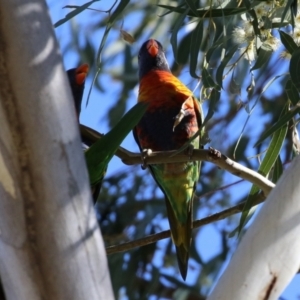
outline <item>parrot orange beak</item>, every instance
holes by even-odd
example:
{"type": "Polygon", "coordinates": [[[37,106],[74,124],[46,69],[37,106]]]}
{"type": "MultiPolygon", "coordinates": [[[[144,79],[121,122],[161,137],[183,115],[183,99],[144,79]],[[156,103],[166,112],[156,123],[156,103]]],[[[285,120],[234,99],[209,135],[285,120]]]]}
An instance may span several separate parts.
{"type": "Polygon", "coordinates": [[[76,73],[75,77],[76,75],[76,82],[78,85],[82,85],[84,83],[87,76],[87,74],[89,70],[89,65],[87,64],[83,64],[77,68],[75,72],[76,73]]]}
{"type": "Polygon", "coordinates": [[[158,54],[159,48],[157,43],[154,39],[150,39],[147,44],[147,49],[150,55],[154,57],[158,54]]]}

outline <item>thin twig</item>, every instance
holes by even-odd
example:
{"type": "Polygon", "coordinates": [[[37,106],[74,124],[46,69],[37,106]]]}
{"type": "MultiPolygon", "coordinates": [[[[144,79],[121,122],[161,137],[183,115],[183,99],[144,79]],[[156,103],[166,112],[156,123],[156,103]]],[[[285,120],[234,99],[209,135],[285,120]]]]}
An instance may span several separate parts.
{"type": "Polygon", "coordinates": [[[242,182],[244,182],[244,180],[242,179],[236,181],[222,186],[214,189],[203,194],[200,195],[202,196],[197,196],[199,195],[195,194],[194,199],[197,199],[198,201],[202,198],[208,197],[220,191],[222,191],[230,187],[238,184],[242,182]]]}
{"type": "MultiPolygon", "coordinates": [[[[124,252],[134,248],[143,246],[151,244],[163,239],[170,237],[170,230],[166,230],[159,233],[150,235],[146,237],[135,240],[118,245],[111,246],[106,248],[107,255],[109,255],[120,252],[124,252]]],[[[239,204],[230,208],[224,210],[220,212],[204,218],[193,222],[193,228],[197,228],[226,218],[237,213],[240,213],[243,209],[245,202],[239,204]]],[[[256,205],[263,202],[265,200],[265,196],[261,193],[260,193],[252,205],[256,205]]]]}

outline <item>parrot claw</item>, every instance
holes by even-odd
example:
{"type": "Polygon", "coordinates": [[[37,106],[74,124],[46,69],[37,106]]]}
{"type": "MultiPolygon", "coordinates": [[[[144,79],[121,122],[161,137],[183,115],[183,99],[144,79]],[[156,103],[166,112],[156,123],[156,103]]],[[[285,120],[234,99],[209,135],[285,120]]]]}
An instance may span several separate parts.
{"type": "Polygon", "coordinates": [[[151,149],[143,149],[142,154],[142,159],[143,163],[141,167],[144,171],[147,167],[147,163],[146,161],[147,157],[151,155],[152,151],[151,149]]]}
{"type": "Polygon", "coordinates": [[[175,120],[173,127],[173,131],[174,133],[175,129],[177,126],[185,116],[185,110],[183,109],[181,109],[179,113],[176,115],[175,120]]]}
{"type": "Polygon", "coordinates": [[[216,160],[221,158],[222,156],[221,152],[218,150],[211,147],[209,147],[209,155],[212,160],[216,160]]]}

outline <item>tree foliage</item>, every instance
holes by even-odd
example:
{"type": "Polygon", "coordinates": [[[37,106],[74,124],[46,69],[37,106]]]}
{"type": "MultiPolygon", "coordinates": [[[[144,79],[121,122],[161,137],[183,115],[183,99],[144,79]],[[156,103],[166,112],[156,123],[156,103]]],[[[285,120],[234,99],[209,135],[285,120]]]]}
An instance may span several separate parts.
{"type": "MultiPolygon", "coordinates": [[[[101,113],[98,118],[105,116],[108,127],[113,128],[124,114],[133,104],[133,92],[138,83],[137,54],[142,42],[151,37],[158,39],[166,47],[173,73],[192,89],[200,85],[194,92],[205,108],[206,147],[211,146],[249,168],[258,172],[276,183],[284,169],[299,151],[299,142],[297,130],[299,103],[300,17],[297,13],[297,1],[166,1],[162,3],[154,1],[129,1],[121,0],[108,7],[97,1],[90,1],[79,7],[67,6],[69,13],[56,24],[58,33],[66,25],[72,37],[63,42],[64,36],[60,36],[65,57],[75,52],[77,56],[74,65],[79,61],[89,62],[92,70],[93,83],[88,98],[88,105],[96,105],[101,112],[103,103],[108,110],[101,113]],[[101,101],[93,99],[96,92],[101,101]]],[[[234,233],[243,231],[249,216],[249,210],[261,192],[259,188],[236,178],[208,163],[204,163],[196,192],[197,196],[194,205],[194,219],[201,218],[247,200],[243,213],[195,230],[191,253],[190,274],[185,283],[180,280],[176,264],[176,256],[170,239],[157,242],[122,253],[111,254],[108,258],[113,286],[116,298],[145,299],[152,295],[157,297],[191,299],[202,299],[209,291],[237,242],[234,233]],[[213,240],[217,241],[217,246],[212,246],[213,240]]],[[[164,201],[149,173],[136,166],[124,169],[105,177],[96,209],[100,226],[107,246],[115,245],[156,233],[168,228],[164,201]]],[[[100,127],[97,131],[105,131],[100,127]]]]}

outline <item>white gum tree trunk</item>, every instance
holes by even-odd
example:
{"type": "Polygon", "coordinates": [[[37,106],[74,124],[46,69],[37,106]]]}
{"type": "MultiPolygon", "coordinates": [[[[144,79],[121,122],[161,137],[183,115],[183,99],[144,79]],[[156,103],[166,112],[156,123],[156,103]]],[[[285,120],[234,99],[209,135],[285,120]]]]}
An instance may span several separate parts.
{"type": "Polygon", "coordinates": [[[113,299],[112,291],[104,246],[93,209],[86,169],[71,96],[54,33],[45,2],[41,0],[0,0],[0,273],[7,299],[23,300],[50,299],[90,299],[113,299]]]}
{"type": "Polygon", "coordinates": [[[298,271],[300,266],[300,155],[292,161],[291,165],[285,172],[275,188],[269,195],[265,203],[259,212],[253,223],[246,233],[226,269],[207,300],[242,300],[277,300],[286,287],[298,271]]]}

